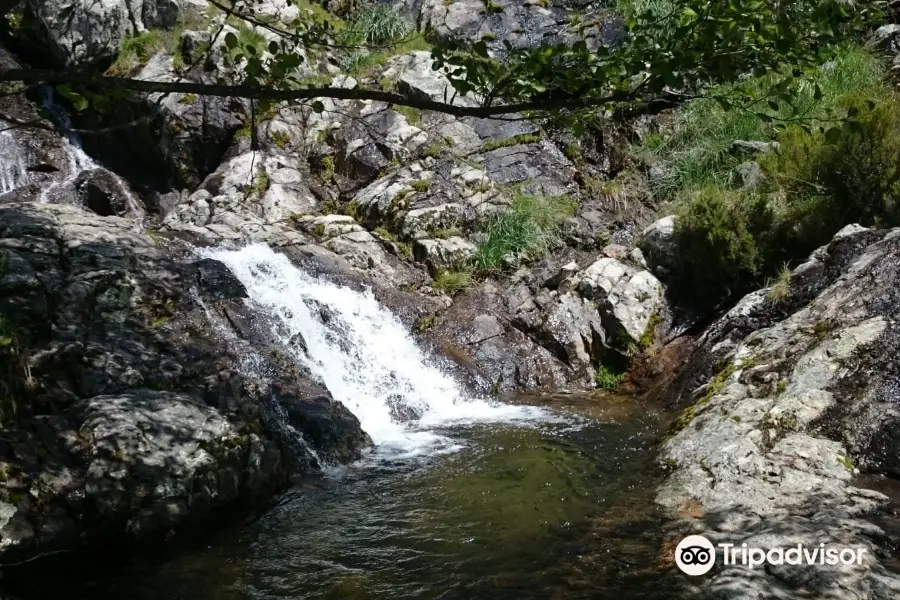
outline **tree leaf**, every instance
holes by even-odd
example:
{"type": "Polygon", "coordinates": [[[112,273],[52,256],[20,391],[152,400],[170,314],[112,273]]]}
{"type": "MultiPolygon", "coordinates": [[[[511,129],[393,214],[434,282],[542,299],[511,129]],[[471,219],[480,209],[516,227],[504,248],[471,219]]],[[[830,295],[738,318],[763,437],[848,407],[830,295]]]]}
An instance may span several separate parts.
{"type": "Polygon", "coordinates": [[[80,112],[84,110],[88,107],[88,102],[86,98],[80,94],[72,90],[70,86],[66,84],[64,84],[57,87],[57,91],[70,102],[76,111],[80,112]]]}
{"type": "Polygon", "coordinates": [[[311,106],[314,112],[319,113],[320,113],[324,112],[324,105],[321,101],[317,100],[311,104],[311,106]]]}
{"type": "Polygon", "coordinates": [[[224,40],[227,48],[232,49],[236,48],[238,44],[238,40],[236,35],[232,32],[228,32],[225,36],[224,40]]]}

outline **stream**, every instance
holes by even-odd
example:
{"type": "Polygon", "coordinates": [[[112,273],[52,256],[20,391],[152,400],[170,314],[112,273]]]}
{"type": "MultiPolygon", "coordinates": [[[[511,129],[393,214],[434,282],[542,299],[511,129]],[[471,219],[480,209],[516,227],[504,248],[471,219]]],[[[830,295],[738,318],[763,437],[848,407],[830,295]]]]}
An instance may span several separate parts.
{"type": "Polygon", "coordinates": [[[439,358],[426,355],[396,316],[378,304],[370,291],[356,291],[307,274],[263,244],[236,249],[206,249],[199,254],[222,261],[247,288],[248,301],[286,353],[355,414],[374,441],[374,450],[350,466],[326,465],[321,476],[303,479],[258,517],[171,545],[158,556],[125,557],[86,565],[62,557],[53,577],[38,576],[35,569],[8,571],[7,588],[21,598],[172,600],[371,599],[513,600],[567,598],[672,598],[670,564],[661,557],[663,521],[652,500],[660,472],[654,463],[655,447],[668,420],[663,411],[633,399],[600,392],[581,395],[519,396],[502,401],[473,397],[454,380],[439,358]]]}
{"type": "Polygon", "coordinates": [[[123,560],[121,565],[80,566],[77,577],[16,577],[12,591],[24,598],[66,597],[71,600],[133,600],[406,599],[435,599],[672,598],[675,589],[667,586],[669,566],[660,564],[662,518],[651,501],[656,477],[652,449],[664,418],[660,412],[621,397],[601,395],[592,398],[576,397],[527,398],[558,417],[549,423],[456,425],[439,432],[460,442],[458,451],[401,459],[371,457],[366,461],[299,484],[263,515],[158,556],[123,560]]]}

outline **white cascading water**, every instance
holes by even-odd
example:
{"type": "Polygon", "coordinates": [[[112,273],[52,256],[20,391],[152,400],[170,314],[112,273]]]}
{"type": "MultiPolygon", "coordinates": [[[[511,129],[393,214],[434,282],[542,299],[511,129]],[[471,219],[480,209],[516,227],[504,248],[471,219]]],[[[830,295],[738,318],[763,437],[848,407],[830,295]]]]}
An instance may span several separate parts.
{"type": "MultiPolygon", "coordinates": [[[[21,150],[13,134],[9,131],[3,130],[0,134],[0,193],[5,193],[26,184],[29,179],[21,150]]],[[[0,129],[4,129],[9,125],[4,121],[0,121],[0,129]]]]}
{"type": "Polygon", "coordinates": [[[473,422],[543,420],[547,415],[537,407],[516,406],[467,397],[452,378],[429,361],[397,318],[378,303],[371,292],[359,292],[312,276],[294,267],[286,257],[260,243],[237,250],[205,249],[200,254],[224,263],[246,287],[251,303],[269,316],[273,331],[296,360],[322,381],[334,397],[342,402],[355,414],[381,454],[404,457],[459,448],[452,440],[436,431],[446,425],[473,422]]]}
{"type": "MultiPolygon", "coordinates": [[[[40,201],[44,203],[57,203],[56,195],[60,193],[68,194],[76,179],[84,171],[99,168],[98,164],[82,149],[81,141],[77,135],[71,132],[72,124],[68,114],[54,100],[52,87],[45,87],[44,106],[62,128],[64,132],[61,138],[64,144],[68,166],[65,178],[50,184],[41,191],[40,201]]],[[[127,184],[115,173],[111,173],[124,196],[129,209],[135,214],[140,214],[141,202],[131,192],[127,184]]]]}

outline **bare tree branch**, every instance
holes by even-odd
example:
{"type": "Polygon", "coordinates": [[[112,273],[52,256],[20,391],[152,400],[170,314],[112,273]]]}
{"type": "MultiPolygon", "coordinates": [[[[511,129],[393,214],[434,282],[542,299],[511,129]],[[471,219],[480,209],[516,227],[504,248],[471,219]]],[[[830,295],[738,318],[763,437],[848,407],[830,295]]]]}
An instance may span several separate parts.
{"type": "Polygon", "coordinates": [[[10,69],[0,71],[0,82],[14,82],[56,84],[74,84],[103,89],[117,89],[148,93],[173,93],[279,101],[290,101],[329,98],[339,100],[372,100],[449,114],[459,117],[490,117],[526,111],[557,111],[561,109],[574,110],[634,99],[632,92],[618,91],[604,97],[576,98],[569,97],[558,101],[533,101],[516,104],[485,106],[461,106],[390,92],[361,88],[318,87],[287,90],[236,85],[181,82],[150,81],[73,72],[66,72],[42,69],[10,69]]]}

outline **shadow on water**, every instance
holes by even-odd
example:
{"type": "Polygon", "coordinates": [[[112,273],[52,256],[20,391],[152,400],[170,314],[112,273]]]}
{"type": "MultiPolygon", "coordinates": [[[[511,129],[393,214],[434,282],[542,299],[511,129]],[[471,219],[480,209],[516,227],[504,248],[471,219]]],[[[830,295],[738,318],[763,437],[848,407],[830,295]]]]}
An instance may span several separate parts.
{"type": "Polygon", "coordinates": [[[535,425],[478,425],[443,430],[464,445],[458,452],[396,462],[372,462],[347,468],[288,492],[279,503],[256,520],[231,527],[202,539],[204,543],[170,549],[164,557],[132,559],[121,565],[95,565],[76,576],[41,577],[19,576],[7,581],[14,593],[24,598],[172,600],[385,599],[498,600],[608,598],[673,598],[671,568],[659,563],[663,521],[652,500],[658,478],[653,449],[665,424],[666,414],[649,405],[611,396],[587,397],[518,398],[518,402],[538,403],[567,418],[535,425]]]}

